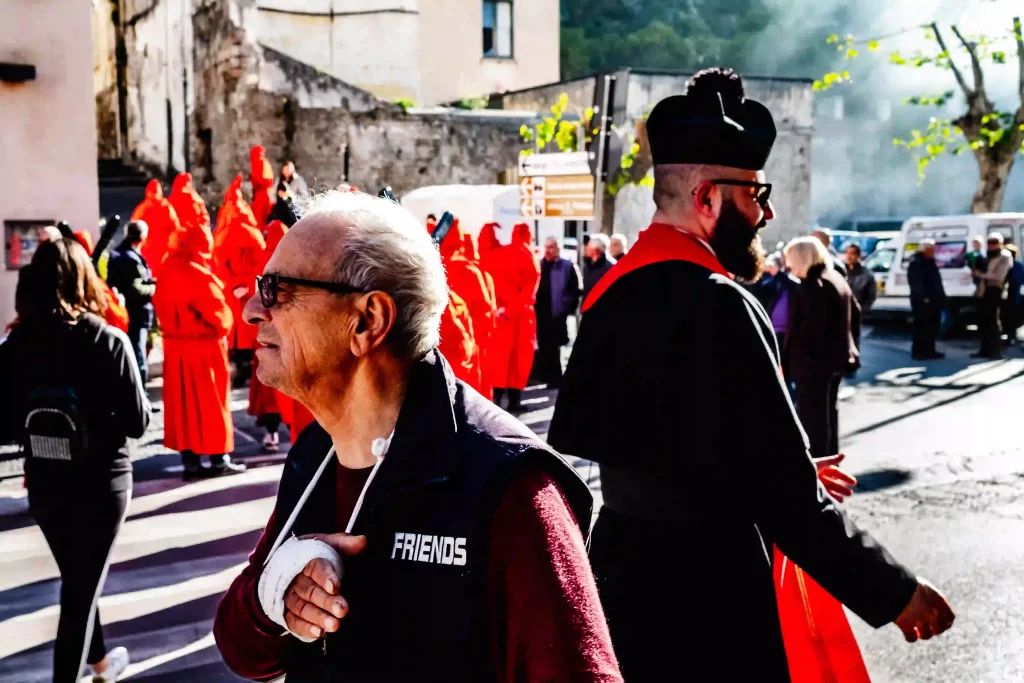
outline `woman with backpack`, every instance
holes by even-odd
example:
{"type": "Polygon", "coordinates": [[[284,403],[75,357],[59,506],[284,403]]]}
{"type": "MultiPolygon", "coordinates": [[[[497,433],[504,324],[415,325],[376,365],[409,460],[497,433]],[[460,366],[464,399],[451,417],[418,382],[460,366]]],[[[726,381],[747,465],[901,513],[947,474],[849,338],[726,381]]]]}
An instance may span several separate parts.
{"type": "Polygon", "coordinates": [[[0,443],[19,442],[23,447],[29,507],[54,556],[62,578],[58,632],[54,646],[54,683],[78,682],[83,665],[89,663],[95,681],[114,681],[126,669],[129,655],[124,647],[106,651],[96,605],[107,574],[113,544],[126,513],[132,490],[132,471],[126,439],[141,437],[150,422],[150,407],[128,336],[103,322],[104,302],[91,261],[83,247],[74,240],[62,239],[41,244],[29,265],[21,270],[16,295],[17,320],[0,350],[0,443]]]}

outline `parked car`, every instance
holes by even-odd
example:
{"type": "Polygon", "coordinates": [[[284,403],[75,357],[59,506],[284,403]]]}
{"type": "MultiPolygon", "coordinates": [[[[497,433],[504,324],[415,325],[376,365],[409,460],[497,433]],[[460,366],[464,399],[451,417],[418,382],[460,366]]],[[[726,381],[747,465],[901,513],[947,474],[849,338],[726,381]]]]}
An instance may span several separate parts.
{"type": "Polygon", "coordinates": [[[860,232],[832,230],[833,246],[841,255],[850,244],[856,244],[861,248],[862,258],[865,258],[875,251],[880,243],[892,239],[893,233],[888,231],[870,232],[860,232]]]}
{"type": "Polygon", "coordinates": [[[842,221],[833,229],[837,231],[863,233],[885,232],[890,233],[894,233],[900,231],[906,220],[906,217],[883,216],[884,217],[871,217],[861,216],[842,221]]]}

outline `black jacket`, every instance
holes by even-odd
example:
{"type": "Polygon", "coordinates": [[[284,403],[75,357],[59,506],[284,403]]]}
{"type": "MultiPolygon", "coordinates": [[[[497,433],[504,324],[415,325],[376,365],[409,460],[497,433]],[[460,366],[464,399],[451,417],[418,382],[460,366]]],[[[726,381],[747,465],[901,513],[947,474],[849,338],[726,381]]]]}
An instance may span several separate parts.
{"type": "MultiPolygon", "coordinates": [[[[526,468],[541,468],[558,483],[587,537],[592,503],[589,489],[570,466],[523,425],[456,379],[438,351],[434,351],[415,365],[390,448],[368,491],[352,532],[368,536],[367,550],[357,556],[344,558],[344,594],[352,609],[337,632],[327,637],[325,657],[322,641],[307,645],[290,638],[286,662],[288,681],[463,681],[473,683],[495,680],[487,615],[486,592],[487,543],[491,518],[507,486],[526,468]],[[435,560],[429,552],[411,560],[397,544],[410,534],[427,535],[454,547],[455,561],[435,560]],[[459,549],[464,549],[464,562],[459,563],[459,549]]],[[[316,424],[304,430],[287,457],[274,514],[279,531],[331,446],[330,437],[316,424]]],[[[335,532],[334,494],[336,459],[332,459],[291,531],[298,535],[317,532],[335,532]]]]}
{"type": "Polygon", "coordinates": [[[940,271],[934,259],[929,259],[923,253],[917,252],[911,259],[907,269],[907,277],[910,290],[910,296],[912,303],[920,303],[927,299],[930,303],[940,305],[945,302],[946,297],[940,271]]]}
{"type": "Polygon", "coordinates": [[[154,318],[152,300],[156,287],[146,260],[132,244],[125,239],[112,253],[107,268],[107,281],[110,286],[117,289],[125,298],[125,303],[131,327],[147,328],[152,326],[154,318]]]}
{"type": "Polygon", "coordinates": [[[87,314],[73,324],[52,319],[19,323],[0,348],[0,443],[20,442],[23,438],[27,395],[39,386],[66,386],[75,390],[86,413],[89,436],[88,461],[81,466],[43,461],[26,461],[26,471],[30,486],[42,479],[60,478],[70,484],[82,486],[82,477],[107,477],[131,471],[127,448],[127,438],[141,438],[150,422],[150,408],[128,338],[123,332],[107,325],[97,316],[87,314]]]}
{"type": "Polygon", "coordinates": [[[592,262],[588,259],[584,260],[583,283],[582,300],[585,301],[589,293],[603,276],[615,265],[616,260],[606,255],[602,255],[600,258],[592,262]]]}
{"type": "MultiPolygon", "coordinates": [[[[839,600],[876,628],[894,619],[907,604],[917,581],[868,534],[860,530],[820,487],[807,442],[780,376],[772,326],[762,307],[736,283],[689,262],[671,261],[647,265],[618,279],[585,314],[561,387],[549,433],[549,444],[561,452],[600,462],[604,506],[595,528],[591,555],[607,614],[632,611],[634,617],[623,628],[636,639],[685,644],[687,667],[694,671],[728,662],[728,680],[789,680],[778,620],[771,561],[773,543],[839,600]],[[743,657],[737,657],[735,643],[721,634],[734,631],[737,617],[744,623],[743,657]],[[598,535],[607,514],[622,523],[598,535]],[[608,429],[610,414],[627,429],[608,429]]],[[[671,672],[679,667],[679,649],[651,649],[652,667],[671,672]]],[[[618,638],[615,621],[611,621],[613,642],[618,638]]]]}
{"type": "Polygon", "coordinates": [[[812,267],[791,298],[789,328],[783,353],[783,366],[787,374],[798,378],[802,376],[825,376],[845,372],[855,365],[859,355],[854,340],[854,308],[857,304],[845,279],[835,270],[825,265],[812,267]]]}
{"type": "Polygon", "coordinates": [[[274,220],[279,220],[288,228],[292,227],[298,220],[293,201],[289,198],[284,200],[278,197],[271,210],[268,217],[268,223],[274,220]]]}

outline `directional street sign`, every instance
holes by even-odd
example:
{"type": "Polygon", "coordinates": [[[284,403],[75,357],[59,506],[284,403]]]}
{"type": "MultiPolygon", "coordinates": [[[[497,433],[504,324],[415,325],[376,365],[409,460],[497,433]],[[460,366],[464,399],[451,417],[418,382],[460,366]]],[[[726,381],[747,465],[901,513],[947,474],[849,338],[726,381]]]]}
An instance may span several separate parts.
{"type": "Polygon", "coordinates": [[[539,154],[537,153],[519,156],[519,177],[536,176],[558,176],[591,174],[588,152],[560,152],[562,153],[539,154]]]}
{"type": "Polygon", "coordinates": [[[541,176],[526,176],[520,178],[521,216],[533,218],[556,218],[568,220],[588,220],[593,219],[595,194],[593,177],[588,174],[541,176]]]}

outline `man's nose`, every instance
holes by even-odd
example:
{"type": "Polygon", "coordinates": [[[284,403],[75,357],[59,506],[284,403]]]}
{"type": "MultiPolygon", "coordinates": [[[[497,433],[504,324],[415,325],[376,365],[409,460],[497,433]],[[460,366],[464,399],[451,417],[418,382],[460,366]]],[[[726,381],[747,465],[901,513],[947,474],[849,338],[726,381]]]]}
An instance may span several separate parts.
{"type": "Polygon", "coordinates": [[[269,319],[269,311],[263,307],[259,293],[258,291],[249,298],[242,310],[242,317],[244,321],[250,324],[255,324],[269,319]]]}
{"type": "Polygon", "coordinates": [[[773,220],[776,216],[776,215],[773,203],[769,200],[764,210],[764,221],[773,220]]]}

